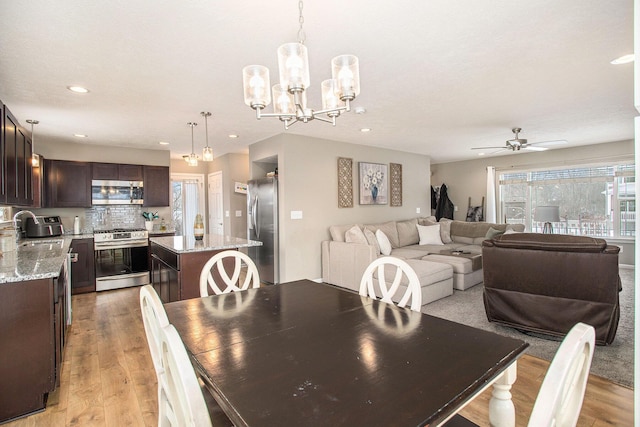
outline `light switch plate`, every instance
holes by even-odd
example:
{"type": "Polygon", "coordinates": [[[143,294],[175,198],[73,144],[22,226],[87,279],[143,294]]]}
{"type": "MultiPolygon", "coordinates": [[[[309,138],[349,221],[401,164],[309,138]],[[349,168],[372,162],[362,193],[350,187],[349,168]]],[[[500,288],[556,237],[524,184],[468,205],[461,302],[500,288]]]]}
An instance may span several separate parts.
{"type": "Polygon", "coordinates": [[[421,208],[419,207],[416,208],[416,213],[419,214],[421,213],[421,208]]]}
{"type": "Polygon", "coordinates": [[[242,211],[240,210],[236,210],[235,212],[235,216],[238,217],[242,217],[242,211]]]}
{"type": "Polygon", "coordinates": [[[302,219],[303,217],[303,212],[301,211],[291,211],[291,219],[295,220],[296,219],[302,219]]]}
{"type": "Polygon", "coordinates": [[[228,211],[229,210],[225,211],[225,217],[229,217],[230,216],[230,212],[228,211]]]}

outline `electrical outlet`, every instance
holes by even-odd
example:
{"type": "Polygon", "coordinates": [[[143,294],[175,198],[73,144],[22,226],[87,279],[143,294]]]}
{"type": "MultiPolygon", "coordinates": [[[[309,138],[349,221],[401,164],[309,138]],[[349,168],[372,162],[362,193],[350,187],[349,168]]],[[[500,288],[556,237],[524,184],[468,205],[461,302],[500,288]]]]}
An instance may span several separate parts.
{"type": "Polygon", "coordinates": [[[225,217],[229,217],[230,216],[230,212],[228,211],[229,210],[225,211],[225,217]]]}
{"type": "Polygon", "coordinates": [[[458,206],[456,205],[454,205],[454,211],[458,212],[456,211],[458,211],[458,206]]]}
{"type": "Polygon", "coordinates": [[[416,213],[419,214],[421,213],[421,208],[419,207],[416,208],[416,213]]]}
{"type": "Polygon", "coordinates": [[[240,210],[236,210],[235,212],[235,216],[238,217],[242,217],[242,211],[240,210]]]}

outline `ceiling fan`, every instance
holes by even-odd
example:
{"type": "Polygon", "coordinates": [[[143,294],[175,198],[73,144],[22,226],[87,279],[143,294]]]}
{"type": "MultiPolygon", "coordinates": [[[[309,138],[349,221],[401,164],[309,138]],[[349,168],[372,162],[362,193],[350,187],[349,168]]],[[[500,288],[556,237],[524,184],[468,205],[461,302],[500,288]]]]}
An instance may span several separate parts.
{"type": "Polygon", "coordinates": [[[525,139],[519,137],[519,133],[523,130],[520,128],[513,128],[512,131],[516,137],[506,141],[505,146],[477,147],[472,148],[472,150],[480,150],[495,149],[499,151],[505,150],[518,151],[522,149],[525,149],[533,151],[544,151],[549,148],[545,146],[566,144],[567,140],[557,140],[534,142],[530,143],[525,139]]]}

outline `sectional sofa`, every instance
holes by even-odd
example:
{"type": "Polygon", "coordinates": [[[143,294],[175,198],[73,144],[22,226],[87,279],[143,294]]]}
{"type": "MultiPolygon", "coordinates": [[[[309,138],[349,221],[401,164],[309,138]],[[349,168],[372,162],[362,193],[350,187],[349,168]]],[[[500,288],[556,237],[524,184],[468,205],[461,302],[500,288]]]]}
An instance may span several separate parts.
{"type": "Polygon", "coordinates": [[[482,254],[481,244],[486,239],[509,230],[516,232],[524,232],[524,225],[501,224],[444,220],[436,222],[434,217],[424,217],[398,221],[363,225],[357,224],[335,225],[328,228],[332,239],[322,242],[322,274],[325,282],[357,291],[364,271],[373,260],[382,255],[380,243],[377,238],[382,231],[390,244],[389,255],[406,260],[414,269],[420,278],[423,291],[423,304],[451,295],[454,288],[463,290],[483,282],[483,272],[481,268],[474,270],[470,261],[464,258],[441,255],[440,251],[457,250],[474,254],[482,254]],[[432,234],[438,228],[440,240],[432,234]],[[364,235],[364,240],[356,228],[364,235]]]}

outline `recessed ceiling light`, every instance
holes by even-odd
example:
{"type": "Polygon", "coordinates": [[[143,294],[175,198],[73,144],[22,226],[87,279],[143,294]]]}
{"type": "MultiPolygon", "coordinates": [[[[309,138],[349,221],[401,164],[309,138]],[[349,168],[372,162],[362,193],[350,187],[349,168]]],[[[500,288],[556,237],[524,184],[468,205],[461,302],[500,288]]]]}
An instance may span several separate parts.
{"type": "Polygon", "coordinates": [[[75,137],[82,138],[87,138],[87,135],[85,134],[74,134],[75,137]]]}
{"type": "Polygon", "coordinates": [[[84,94],[89,92],[89,90],[83,87],[79,86],[67,86],[67,89],[75,93],[77,93],[84,94]]]}
{"type": "Polygon", "coordinates": [[[363,132],[370,132],[371,130],[371,128],[361,128],[360,131],[363,132]]]}
{"type": "Polygon", "coordinates": [[[159,141],[159,144],[162,145],[168,145],[171,143],[163,141],[159,141]]]}
{"type": "Polygon", "coordinates": [[[486,154],[483,152],[478,153],[479,156],[483,156],[486,154]]]}
{"type": "Polygon", "coordinates": [[[233,139],[238,138],[239,138],[239,135],[235,134],[229,134],[228,137],[233,139]]]}
{"type": "Polygon", "coordinates": [[[617,65],[629,63],[634,61],[634,54],[627,54],[613,60],[610,63],[614,65],[617,65]]]}

